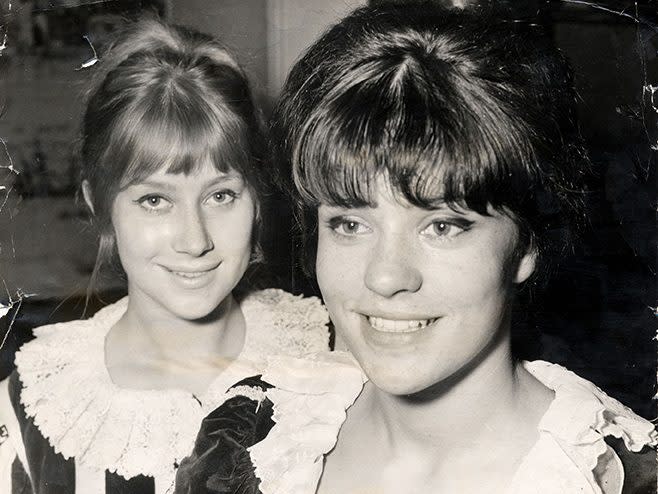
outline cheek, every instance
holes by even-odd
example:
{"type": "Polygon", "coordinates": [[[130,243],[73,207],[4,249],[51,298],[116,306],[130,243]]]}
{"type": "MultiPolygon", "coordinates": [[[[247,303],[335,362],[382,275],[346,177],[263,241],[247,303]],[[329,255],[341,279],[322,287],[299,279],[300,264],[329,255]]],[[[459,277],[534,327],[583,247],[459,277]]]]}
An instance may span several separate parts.
{"type": "Polygon", "coordinates": [[[316,277],[324,301],[334,322],[338,324],[351,308],[358,297],[362,296],[364,289],[364,278],[366,265],[363,254],[369,253],[367,247],[351,245],[349,246],[339,245],[331,238],[327,238],[330,234],[326,233],[318,235],[318,244],[316,262],[316,277]]]}
{"type": "Polygon", "coordinates": [[[167,236],[167,228],[160,224],[158,227],[148,224],[138,224],[122,221],[114,223],[114,227],[117,249],[121,261],[124,266],[132,260],[148,258],[158,253],[164,243],[167,236]]]}
{"type": "Polygon", "coordinates": [[[339,288],[346,282],[346,274],[350,272],[350,265],[353,264],[353,257],[345,255],[339,247],[329,238],[329,233],[321,231],[318,236],[318,240],[316,262],[316,275],[318,284],[325,300],[330,301],[338,296],[344,291],[339,288]]]}
{"type": "Polygon", "coordinates": [[[115,201],[112,209],[111,222],[115,236],[117,250],[124,266],[134,258],[147,258],[157,250],[158,246],[163,245],[163,240],[168,234],[168,229],[165,225],[150,221],[146,221],[140,214],[136,214],[133,208],[126,206],[125,201],[120,198],[115,201]]]}
{"type": "Polygon", "coordinates": [[[443,302],[447,307],[471,310],[477,312],[486,312],[490,309],[507,303],[512,294],[513,288],[509,274],[508,260],[506,256],[499,255],[494,249],[486,251],[480,249],[465,254],[462,260],[451,263],[444,263],[443,267],[426,271],[431,279],[426,279],[427,285],[436,287],[443,302]]]}

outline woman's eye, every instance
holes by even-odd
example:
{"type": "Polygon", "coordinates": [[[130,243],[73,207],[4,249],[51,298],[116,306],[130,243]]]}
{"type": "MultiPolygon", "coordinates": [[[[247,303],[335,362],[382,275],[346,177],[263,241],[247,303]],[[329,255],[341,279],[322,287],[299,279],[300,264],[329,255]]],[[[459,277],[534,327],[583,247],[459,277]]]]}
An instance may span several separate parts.
{"type": "Polygon", "coordinates": [[[212,202],[217,205],[226,205],[232,203],[237,197],[237,193],[231,190],[221,190],[213,193],[209,199],[212,202]]]}
{"type": "Polygon", "coordinates": [[[422,234],[429,237],[445,239],[450,239],[455,237],[468,229],[468,225],[459,225],[453,222],[447,221],[442,221],[434,221],[422,231],[422,234]]]}
{"type": "Polygon", "coordinates": [[[170,202],[161,196],[154,194],[150,194],[144,196],[140,198],[136,201],[140,206],[147,210],[152,211],[160,211],[165,210],[171,207],[172,205],[170,202]]]}
{"type": "Polygon", "coordinates": [[[361,235],[369,232],[371,229],[364,224],[353,219],[345,218],[333,218],[329,223],[330,228],[337,234],[345,236],[350,236],[361,235]]]}

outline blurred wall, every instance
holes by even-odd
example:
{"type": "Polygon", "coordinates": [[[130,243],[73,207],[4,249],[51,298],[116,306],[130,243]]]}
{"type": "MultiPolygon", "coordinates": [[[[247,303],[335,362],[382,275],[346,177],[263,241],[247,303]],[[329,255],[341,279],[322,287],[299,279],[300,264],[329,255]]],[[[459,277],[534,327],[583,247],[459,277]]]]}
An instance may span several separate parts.
{"type": "Polygon", "coordinates": [[[249,75],[255,91],[259,96],[267,92],[267,7],[267,0],[173,0],[170,6],[171,20],[176,23],[186,25],[219,38],[236,56],[249,75]]]}
{"type": "Polygon", "coordinates": [[[331,24],[351,10],[368,2],[364,0],[344,0],[338,1],[316,0],[171,0],[171,21],[189,26],[218,37],[234,52],[250,76],[256,93],[267,108],[276,97],[292,64],[307,46],[331,24]]]}
{"type": "Polygon", "coordinates": [[[268,73],[268,86],[270,96],[276,96],[282,86],[289,69],[302,52],[330,25],[356,7],[367,4],[366,0],[344,0],[338,1],[316,0],[267,0],[268,73]]]}

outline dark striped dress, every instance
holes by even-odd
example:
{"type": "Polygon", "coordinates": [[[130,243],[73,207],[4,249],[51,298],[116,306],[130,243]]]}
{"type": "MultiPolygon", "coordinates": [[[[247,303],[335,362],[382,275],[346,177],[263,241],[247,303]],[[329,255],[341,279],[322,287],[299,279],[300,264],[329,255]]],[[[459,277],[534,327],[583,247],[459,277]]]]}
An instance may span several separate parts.
{"type": "Polygon", "coordinates": [[[327,314],[318,299],[297,297],[280,290],[271,289],[253,293],[240,303],[247,329],[244,347],[239,357],[225,369],[201,397],[181,390],[148,391],[120,388],[111,381],[104,363],[104,337],[126,310],[127,298],[103,309],[90,319],[44,326],[35,330],[36,338],[22,347],[16,355],[16,371],[0,385],[0,494],[87,494],[120,493],[161,494],[173,492],[176,473],[182,460],[192,453],[196,436],[204,417],[235,396],[234,385],[252,376],[258,376],[268,360],[276,356],[296,358],[328,349],[327,314]]]}

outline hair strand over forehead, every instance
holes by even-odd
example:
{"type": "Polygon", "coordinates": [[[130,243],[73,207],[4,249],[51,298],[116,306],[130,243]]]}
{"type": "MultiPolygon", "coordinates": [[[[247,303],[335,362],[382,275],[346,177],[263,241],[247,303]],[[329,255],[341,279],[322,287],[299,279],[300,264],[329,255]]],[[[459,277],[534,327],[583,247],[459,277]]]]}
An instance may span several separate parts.
{"type": "Polygon", "coordinates": [[[521,229],[522,238],[541,248],[548,245],[545,234],[559,223],[581,218],[582,179],[588,167],[575,119],[575,97],[569,67],[537,25],[509,22],[486,10],[476,13],[424,4],[420,6],[363,7],[327,31],[296,64],[288,77],[275,115],[273,127],[282,163],[288,164],[301,208],[316,208],[320,203],[354,207],[372,205],[374,180],[381,175],[407,202],[428,209],[440,202],[459,205],[486,215],[488,205],[508,213],[521,229]]]}

